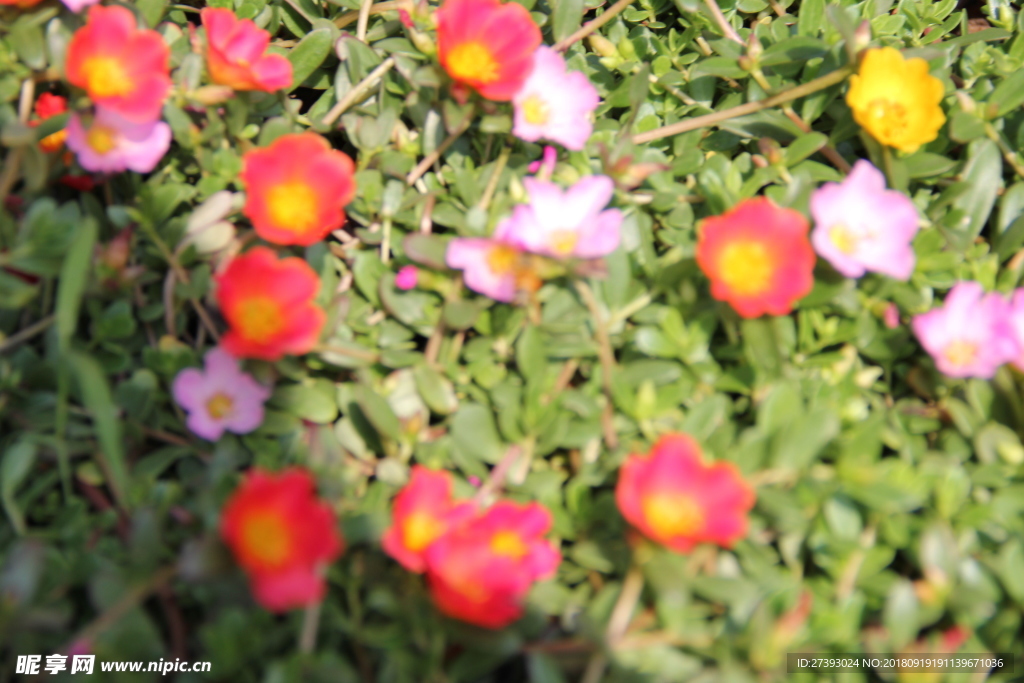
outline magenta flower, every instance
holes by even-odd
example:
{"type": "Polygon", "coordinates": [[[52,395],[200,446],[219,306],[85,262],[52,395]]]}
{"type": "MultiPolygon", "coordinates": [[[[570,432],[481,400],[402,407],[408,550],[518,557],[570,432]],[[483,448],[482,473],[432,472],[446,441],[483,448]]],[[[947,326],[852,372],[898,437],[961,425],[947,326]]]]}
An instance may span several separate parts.
{"type": "Polygon", "coordinates": [[[582,72],[567,71],[564,58],[550,47],[542,46],[535,51],[531,74],[514,97],[513,102],[515,110],[513,134],[524,140],[534,142],[542,138],[556,142],[571,150],[581,150],[592,133],[592,113],[601,102],[596,89],[582,72]]]}
{"type": "Polygon", "coordinates": [[[402,290],[410,290],[416,287],[418,280],[418,270],[415,266],[409,265],[400,269],[396,275],[395,282],[396,287],[402,290]]]}
{"type": "Polygon", "coordinates": [[[131,122],[112,110],[97,106],[91,124],[87,129],[79,114],[72,114],[67,127],[67,146],[76,153],[82,167],[91,172],[116,173],[128,170],[144,173],[151,172],[170,147],[172,134],[168,124],[159,120],[142,123],[131,122]]]}
{"type": "Polygon", "coordinates": [[[867,160],[859,160],[843,183],[827,183],[813,193],[810,200],[810,210],[815,223],[811,238],[815,250],[843,275],[853,278],[861,277],[866,271],[878,272],[900,280],[908,280],[915,267],[915,253],[910,245],[918,229],[918,212],[912,201],[901,192],[886,189],[884,175],[867,160]]]}
{"type": "Polygon", "coordinates": [[[541,159],[537,159],[528,165],[528,172],[532,174],[541,174],[545,177],[550,177],[554,170],[557,160],[557,150],[550,145],[546,145],[543,150],[541,159]]]}
{"type": "Polygon", "coordinates": [[[96,4],[100,0],[62,0],[64,5],[73,12],[79,12],[86,7],[96,4]]]}
{"type": "Polygon", "coordinates": [[[260,426],[264,417],[263,404],[271,394],[271,390],[257,382],[252,376],[242,371],[237,360],[219,347],[210,350],[205,357],[205,372],[195,368],[187,368],[176,376],[171,389],[176,402],[189,413],[187,427],[199,436],[210,441],[218,440],[225,430],[238,434],[251,432],[260,426]]]}
{"type": "Polygon", "coordinates": [[[986,294],[978,282],[960,282],[950,290],[942,307],[914,317],[911,324],[914,332],[941,372],[951,377],[991,378],[1000,365],[1018,358],[1020,350],[1011,321],[1010,303],[998,293],[986,294]]]}
{"type": "Polygon", "coordinates": [[[613,195],[614,183],[609,177],[596,175],[584,177],[565,192],[557,184],[528,177],[523,182],[528,194],[529,202],[515,207],[511,216],[500,223],[495,233],[495,238],[514,244],[527,251],[558,258],[573,257],[587,259],[602,257],[614,251],[619,245],[622,214],[618,209],[604,209],[613,195]]]}
{"type": "Polygon", "coordinates": [[[499,239],[479,238],[455,238],[449,243],[446,253],[446,262],[450,268],[464,270],[464,281],[469,288],[498,301],[511,302],[519,290],[535,289],[540,285],[534,274],[525,266],[522,251],[515,246],[499,239]]]}

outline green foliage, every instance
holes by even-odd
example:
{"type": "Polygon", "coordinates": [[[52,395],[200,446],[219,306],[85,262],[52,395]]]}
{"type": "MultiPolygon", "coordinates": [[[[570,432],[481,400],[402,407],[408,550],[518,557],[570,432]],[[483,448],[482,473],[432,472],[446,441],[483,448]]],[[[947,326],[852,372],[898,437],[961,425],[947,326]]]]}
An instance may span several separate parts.
{"type": "MultiPolygon", "coordinates": [[[[956,625],[970,633],[963,652],[1014,651],[1021,640],[1024,599],[1024,398],[1020,373],[1004,367],[992,382],[943,378],[903,324],[890,330],[883,318],[892,303],[908,318],[925,311],[958,280],[973,279],[1007,294],[1022,280],[1024,236],[1024,16],[1007,2],[987,2],[982,27],[953,1],[725,0],[720,7],[752,51],[726,38],[702,1],[639,0],[565,52],[570,68],[585,72],[603,98],[587,149],[563,155],[553,179],[566,184],[593,172],[617,179],[616,205],[626,213],[621,248],[606,259],[607,277],[551,279],[527,308],[495,303],[468,291],[443,263],[449,237],[487,235],[523,196],[522,179],[542,147],[512,139],[507,109],[490,105],[411,187],[404,181],[468,116],[448,95],[442,71],[393,10],[371,14],[363,41],[353,34],[358,1],[215,1],[271,31],[296,72],[290,96],[247,93],[210,105],[201,89],[202,61],[189,44],[190,5],[140,0],[133,7],[171,46],[176,90],[164,109],[176,144],[156,173],[115,175],[91,192],[75,192],[57,181],[68,171],[35,146],[64,119],[32,128],[18,112],[19,93],[58,78],[68,39],[81,20],[49,2],[23,11],[0,6],[0,194],[7,195],[0,219],[0,654],[55,653],[99,618],[91,651],[105,661],[183,657],[212,661],[212,674],[176,680],[555,683],[578,679],[592,654],[605,651],[611,663],[606,682],[833,680],[785,673],[786,652],[895,652],[920,640],[940,653],[939,635],[956,625]],[[247,367],[275,390],[260,429],[211,444],[188,433],[169,388],[179,370],[197,365],[212,339],[197,311],[214,312],[211,260],[234,236],[204,232],[235,212],[241,156],[248,149],[311,127],[357,159],[358,195],[348,208],[350,239],[293,250],[320,274],[328,328],[316,354],[247,367]],[[854,283],[819,264],[815,287],[791,316],[744,321],[712,298],[694,259],[697,222],[759,193],[803,212],[816,185],[842,178],[826,153],[871,160],[915,201],[925,225],[914,243],[919,265],[908,283],[870,275],[854,283]],[[438,617],[422,584],[381,553],[378,538],[389,523],[390,501],[414,462],[455,471],[460,495],[470,494],[469,477],[485,478],[513,444],[528,454],[504,481],[510,496],[547,505],[565,558],[556,579],[534,587],[526,618],[502,632],[486,632],[438,617]],[[620,463],[664,431],[692,433],[711,458],[734,462],[757,488],[749,536],[732,550],[699,549],[686,557],[648,548],[640,606],[625,636],[611,648],[603,638],[633,552],[612,492],[620,463]],[[313,654],[295,651],[303,614],[274,617],[257,607],[218,539],[218,511],[244,468],[309,466],[341,518],[348,548],[331,569],[313,654]],[[872,41],[926,59],[946,86],[947,126],[919,152],[887,158],[852,119],[841,84],[705,128],[635,146],[630,136],[764,98],[843,68],[865,43],[868,26],[872,41]],[[394,285],[394,270],[411,262],[421,267],[420,287],[405,292],[394,285]],[[358,86],[367,88],[333,125],[322,121],[333,106],[358,86]],[[376,83],[360,83],[388,58],[395,64],[376,83]],[[116,239],[128,239],[128,260],[111,257],[116,239]],[[614,361],[602,366],[603,336],[614,361]]],[[[525,2],[552,45],[601,12],[596,1],[525,2]]],[[[834,680],[865,682],[876,679],[856,672],[834,680]]]]}

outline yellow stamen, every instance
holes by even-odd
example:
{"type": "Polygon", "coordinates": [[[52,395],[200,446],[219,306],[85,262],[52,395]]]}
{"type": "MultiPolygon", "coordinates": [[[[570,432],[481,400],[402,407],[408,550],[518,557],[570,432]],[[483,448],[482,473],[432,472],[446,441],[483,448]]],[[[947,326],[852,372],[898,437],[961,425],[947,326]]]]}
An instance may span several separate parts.
{"type": "Polygon", "coordinates": [[[95,124],[91,126],[86,134],[86,142],[93,150],[100,154],[107,154],[116,147],[116,131],[105,126],[95,124]]]}
{"type": "Polygon", "coordinates": [[[278,228],[299,233],[306,232],[315,227],[318,215],[318,206],[317,195],[310,185],[301,181],[289,181],[274,186],[267,192],[267,204],[271,220],[278,228]]]}
{"type": "Polygon", "coordinates": [[[517,266],[519,259],[519,252],[513,248],[508,246],[499,244],[490,249],[487,254],[486,259],[488,266],[493,273],[497,275],[505,275],[513,271],[517,266]]]}
{"type": "Polygon", "coordinates": [[[657,534],[663,538],[686,535],[691,535],[701,530],[705,523],[705,517],[703,509],[692,497],[682,494],[671,495],[662,493],[647,496],[642,503],[643,513],[648,523],[657,534]]]}
{"type": "Polygon", "coordinates": [[[845,224],[836,224],[829,229],[829,236],[831,240],[839,250],[845,254],[852,254],[856,249],[859,239],[845,224]]]}
{"type": "Polygon", "coordinates": [[[895,101],[880,98],[872,101],[868,106],[868,113],[871,123],[868,127],[878,137],[884,140],[898,139],[903,136],[909,123],[908,111],[904,105],[895,101]]]}
{"type": "Polygon", "coordinates": [[[108,56],[94,56],[85,60],[81,68],[86,81],[86,88],[91,96],[101,98],[123,96],[130,93],[133,88],[133,84],[127,71],[121,61],[116,58],[108,56]]]}
{"type": "Polygon", "coordinates": [[[263,565],[270,567],[280,566],[288,557],[291,552],[291,541],[289,531],[286,525],[279,515],[270,511],[251,512],[242,523],[241,536],[241,543],[247,553],[263,565]]]}
{"type": "Polygon", "coordinates": [[[720,276],[727,286],[735,293],[746,296],[761,294],[769,288],[775,271],[775,265],[771,256],[763,244],[756,241],[737,241],[725,246],[718,260],[718,267],[720,276]]]}
{"type": "Polygon", "coordinates": [[[509,531],[500,531],[493,536],[490,542],[491,550],[496,554],[516,559],[520,559],[528,553],[528,548],[523,542],[519,534],[509,531]]]}
{"type": "Polygon", "coordinates": [[[472,83],[488,84],[498,79],[498,65],[489,48],[479,42],[472,41],[456,45],[448,55],[447,66],[448,72],[455,80],[472,83]]]}
{"type": "Polygon", "coordinates": [[[217,393],[207,401],[206,407],[209,415],[215,419],[222,419],[230,414],[233,408],[234,401],[231,397],[223,393],[217,393]]]}
{"type": "Polygon", "coordinates": [[[235,312],[236,323],[244,337],[259,343],[266,342],[280,331],[284,322],[280,305],[274,300],[265,296],[256,296],[240,301],[235,312]]]}
{"type": "Polygon", "coordinates": [[[948,345],[943,351],[943,355],[950,364],[959,367],[963,367],[975,362],[979,350],[977,344],[963,340],[956,340],[948,345]]]}
{"type": "Polygon", "coordinates": [[[444,525],[439,522],[435,516],[425,512],[414,512],[405,519],[402,526],[402,536],[405,547],[414,552],[422,551],[441,535],[444,530],[444,525]]]}
{"type": "Polygon", "coordinates": [[[537,95],[531,95],[524,100],[522,107],[525,120],[532,125],[543,125],[548,122],[550,115],[550,108],[548,104],[537,95]]]}
{"type": "Polygon", "coordinates": [[[570,254],[578,243],[579,236],[577,232],[572,230],[560,230],[551,233],[550,244],[552,249],[558,254],[562,256],[566,256],[570,254]]]}

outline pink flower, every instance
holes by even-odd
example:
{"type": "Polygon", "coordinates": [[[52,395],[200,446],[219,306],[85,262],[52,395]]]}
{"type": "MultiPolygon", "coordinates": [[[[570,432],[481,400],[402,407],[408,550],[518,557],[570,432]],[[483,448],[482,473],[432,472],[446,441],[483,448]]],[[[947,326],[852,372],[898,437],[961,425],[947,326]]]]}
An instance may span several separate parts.
{"type": "Polygon", "coordinates": [[[534,54],[533,67],[529,77],[513,98],[515,113],[514,134],[523,140],[534,142],[543,138],[559,143],[571,150],[579,150],[584,147],[592,131],[591,115],[600,103],[597,91],[583,72],[567,71],[564,58],[550,47],[540,46],[534,54]]]}
{"type": "Polygon", "coordinates": [[[549,145],[544,147],[541,159],[536,160],[530,163],[528,167],[528,172],[532,174],[538,174],[542,172],[544,177],[550,177],[557,162],[557,150],[553,147],[549,145]]]}
{"type": "Polygon", "coordinates": [[[416,287],[418,279],[418,270],[415,266],[409,265],[400,269],[396,276],[395,283],[396,287],[402,290],[409,290],[416,287]]]}
{"type": "Polygon", "coordinates": [[[81,166],[88,171],[108,173],[117,173],[126,170],[147,173],[153,170],[169,148],[172,136],[169,125],[159,120],[140,123],[129,121],[113,110],[98,106],[88,129],[79,114],[72,114],[67,129],[67,146],[76,153],[81,166]]]}
{"type": "Polygon", "coordinates": [[[925,350],[931,355],[940,371],[951,377],[991,378],[1002,363],[1017,359],[1020,351],[1011,322],[1011,305],[998,293],[986,294],[978,282],[960,282],[950,291],[942,307],[914,317],[911,325],[925,350]]]}
{"type": "Polygon", "coordinates": [[[180,372],[173,382],[172,391],[175,401],[189,413],[187,427],[201,437],[210,441],[217,441],[225,430],[238,434],[245,434],[259,427],[264,417],[263,404],[270,395],[271,390],[257,382],[252,376],[242,371],[236,359],[220,347],[210,350],[205,357],[205,372],[195,368],[188,368],[180,372]]]}
{"type": "Polygon", "coordinates": [[[572,257],[590,259],[605,256],[618,248],[622,213],[616,209],[604,210],[613,193],[614,183],[609,177],[596,175],[584,177],[565,192],[557,184],[528,177],[523,182],[529,197],[529,203],[516,206],[511,217],[504,220],[496,229],[495,238],[506,241],[528,251],[558,258],[572,257]]]}
{"type": "Polygon", "coordinates": [[[464,270],[464,280],[468,287],[498,301],[511,302],[519,291],[534,291],[540,287],[540,281],[527,262],[522,251],[514,245],[499,239],[477,238],[455,238],[449,243],[446,253],[446,263],[450,268],[464,270]]]}
{"type": "Polygon", "coordinates": [[[87,7],[97,3],[100,0],[62,0],[63,4],[72,11],[77,13],[87,7]]]}
{"type": "Polygon", "coordinates": [[[810,210],[816,226],[810,237],[815,250],[843,275],[853,278],[861,277],[866,271],[878,272],[900,280],[907,280],[915,267],[915,255],[911,243],[918,230],[918,212],[912,201],[901,192],[886,189],[884,175],[866,160],[859,160],[843,183],[827,183],[813,193],[810,200],[810,210]]]}

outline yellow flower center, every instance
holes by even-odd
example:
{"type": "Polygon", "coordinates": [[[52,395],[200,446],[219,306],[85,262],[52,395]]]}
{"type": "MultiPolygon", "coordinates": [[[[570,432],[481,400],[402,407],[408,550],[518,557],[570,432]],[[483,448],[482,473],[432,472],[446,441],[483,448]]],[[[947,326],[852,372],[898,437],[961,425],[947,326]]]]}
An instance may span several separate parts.
{"type": "Polygon", "coordinates": [[[456,45],[448,55],[447,66],[448,72],[455,80],[464,82],[486,84],[496,81],[498,77],[498,64],[495,60],[491,51],[483,43],[472,41],[456,45]]]}
{"type": "Polygon", "coordinates": [[[956,340],[947,346],[943,351],[943,355],[948,362],[952,365],[960,367],[966,366],[972,363],[976,360],[979,350],[977,344],[962,340],[956,340]]]}
{"type": "Polygon", "coordinates": [[[86,137],[87,144],[95,151],[100,154],[107,154],[116,147],[116,131],[105,126],[95,124],[89,128],[86,137]]]}
{"type": "Polygon", "coordinates": [[[232,412],[234,401],[230,396],[219,392],[208,400],[206,406],[208,414],[215,419],[222,419],[232,412]]]}
{"type": "Polygon", "coordinates": [[[439,522],[435,516],[425,512],[414,512],[405,519],[402,526],[402,536],[404,544],[408,549],[414,552],[422,551],[441,535],[444,530],[444,525],[439,522]]]}
{"type": "Polygon", "coordinates": [[[94,56],[85,60],[82,66],[82,71],[86,81],[86,88],[91,96],[101,98],[121,96],[131,93],[133,84],[129,75],[121,61],[114,57],[108,56],[94,56]]]}
{"type": "Polygon", "coordinates": [[[251,512],[242,523],[241,536],[241,543],[246,553],[262,565],[269,568],[280,566],[286,561],[292,550],[288,527],[277,513],[270,511],[251,512]]]}
{"type": "Polygon", "coordinates": [[[513,271],[518,263],[519,255],[518,251],[511,247],[504,245],[498,245],[490,249],[486,257],[487,264],[491,271],[497,275],[504,275],[513,271]]]}
{"type": "Polygon", "coordinates": [[[495,554],[512,558],[517,560],[528,554],[528,548],[523,542],[519,534],[509,531],[500,531],[491,538],[490,545],[491,549],[495,554]]]}
{"type": "Polygon", "coordinates": [[[314,227],[317,220],[318,210],[317,196],[310,184],[300,181],[289,181],[274,186],[267,192],[267,203],[271,220],[278,228],[299,233],[305,232],[314,227]]]}
{"type": "Polygon", "coordinates": [[[732,292],[742,295],[758,295],[770,287],[775,268],[773,260],[763,244],[755,241],[736,241],[723,249],[718,261],[719,275],[732,292]]]}
{"type": "Polygon", "coordinates": [[[839,250],[845,254],[852,254],[856,249],[859,239],[845,224],[836,224],[829,229],[829,236],[831,240],[839,250]]]}
{"type": "Polygon", "coordinates": [[[543,125],[548,122],[550,115],[550,108],[548,104],[537,95],[531,95],[525,99],[522,106],[524,117],[529,124],[534,125],[543,125]]]}
{"type": "Polygon", "coordinates": [[[258,343],[266,342],[280,331],[283,325],[284,321],[280,305],[274,300],[265,296],[255,296],[239,302],[236,310],[235,321],[243,336],[258,343]]]}
{"type": "Polygon", "coordinates": [[[680,494],[675,495],[662,493],[648,496],[642,501],[642,508],[646,521],[658,536],[663,539],[679,536],[691,535],[701,530],[705,523],[705,517],[703,509],[692,497],[680,494]]]}
{"type": "Polygon", "coordinates": [[[881,142],[889,144],[901,138],[908,126],[908,113],[906,108],[902,103],[880,98],[871,101],[868,106],[869,129],[881,142]]]}
{"type": "Polygon", "coordinates": [[[560,230],[552,233],[550,240],[550,245],[553,251],[560,255],[565,256],[570,255],[578,242],[579,237],[577,232],[572,230],[560,230]]]}

